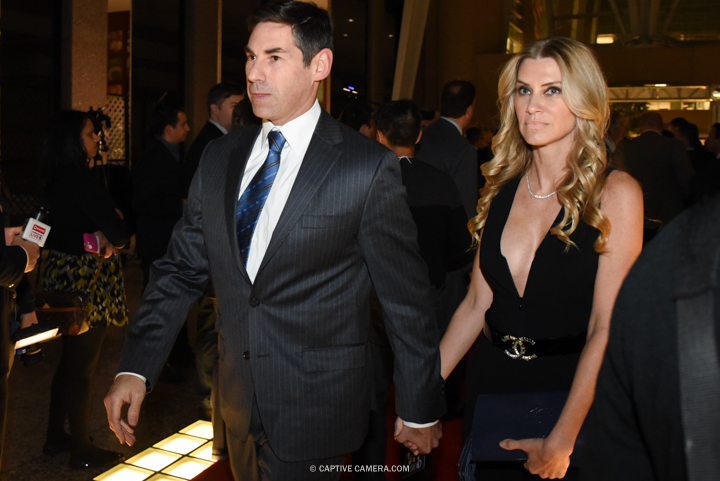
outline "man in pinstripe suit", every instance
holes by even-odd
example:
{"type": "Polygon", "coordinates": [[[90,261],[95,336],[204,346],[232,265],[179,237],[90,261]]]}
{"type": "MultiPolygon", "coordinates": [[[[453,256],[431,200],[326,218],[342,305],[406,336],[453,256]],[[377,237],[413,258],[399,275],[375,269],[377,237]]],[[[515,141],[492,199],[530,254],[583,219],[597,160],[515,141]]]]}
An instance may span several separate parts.
{"type": "Polygon", "coordinates": [[[252,32],[246,51],[248,91],[256,115],[266,120],[264,124],[241,129],[208,144],[192,184],[183,220],[176,227],[166,256],[154,264],[150,283],[128,331],[118,375],[105,400],[109,422],[120,441],[132,444],[142,398],[157,378],[184,316],[212,273],[218,298],[219,378],[222,416],[227,425],[231,463],[236,479],[337,479],[340,472],[326,467],[344,464],[344,455],[359,448],[366,434],[372,386],[372,359],[368,356],[369,314],[368,298],[372,281],[382,305],[389,337],[395,355],[396,411],[405,422],[397,439],[426,453],[437,445],[444,405],[437,331],[429,302],[427,274],[417,246],[415,228],[406,203],[396,155],[332,119],[315,101],[319,83],[329,75],[332,62],[332,27],[328,13],[309,3],[288,2],[261,7],[248,21],[252,32]],[[259,200],[259,209],[248,215],[243,210],[248,197],[259,200]],[[248,237],[240,233],[251,216],[256,216],[248,237]],[[128,420],[121,420],[121,406],[129,402],[128,420]]]}

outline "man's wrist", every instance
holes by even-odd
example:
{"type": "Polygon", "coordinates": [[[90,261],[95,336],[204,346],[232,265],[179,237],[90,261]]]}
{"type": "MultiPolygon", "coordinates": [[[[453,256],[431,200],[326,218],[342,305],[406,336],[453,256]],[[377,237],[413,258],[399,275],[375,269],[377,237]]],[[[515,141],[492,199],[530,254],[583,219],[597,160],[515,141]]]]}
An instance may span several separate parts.
{"type": "Polygon", "coordinates": [[[140,378],[143,382],[143,383],[147,384],[147,379],[143,376],[139,374],[130,372],[120,372],[116,374],[115,379],[122,375],[129,375],[134,376],[140,378]]]}
{"type": "Polygon", "coordinates": [[[440,420],[433,421],[435,422],[421,424],[417,423],[413,423],[408,421],[403,420],[403,424],[408,427],[417,429],[430,427],[436,425],[439,421],[440,420]]]}

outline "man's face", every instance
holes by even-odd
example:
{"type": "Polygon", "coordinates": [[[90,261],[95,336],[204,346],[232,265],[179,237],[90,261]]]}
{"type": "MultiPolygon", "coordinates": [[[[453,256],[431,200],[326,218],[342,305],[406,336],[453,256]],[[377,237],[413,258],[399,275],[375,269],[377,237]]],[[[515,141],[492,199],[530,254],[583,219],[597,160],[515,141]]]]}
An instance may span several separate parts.
{"type": "Polygon", "coordinates": [[[302,51],[295,45],[291,27],[283,24],[264,22],[258,24],[252,31],[246,50],[246,73],[248,85],[248,93],[255,115],[281,126],[306,112],[315,101],[317,88],[316,77],[318,55],[308,68],[304,68],[302,51]]]}
{"type": "Polygon", "coordinates": [[[165,139],[172,144],[179,144],[185,141],[188,133],[190,129],[188,123],[186,115],[184,112],[177,112],[178,120],[175,127],[169,124],[165,128],[165,139]]]}
{"type": "Polygon", "coordinates": [[[211,117],[228,131],[232,130],[232,126],[233,112],[236,105],[244,99],[244,95],[231,95],[222,101],[221,105],[211,104],[211,117]]]}

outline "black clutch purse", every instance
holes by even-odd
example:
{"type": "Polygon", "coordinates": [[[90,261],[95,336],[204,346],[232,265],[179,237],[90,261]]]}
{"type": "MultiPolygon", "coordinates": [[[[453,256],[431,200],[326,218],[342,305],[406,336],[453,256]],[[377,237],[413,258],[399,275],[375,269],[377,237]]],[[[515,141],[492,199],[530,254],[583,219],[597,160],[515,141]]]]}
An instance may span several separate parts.
{"type": "MultiPolygon", "coordinates": [[[[519,450],[505,450],[498,445],[504,439],[513,439],[544,438],[549,435],[559,418],[568,396],[568,392],[532,392],[492,395],[479,395],[476,400],[471,438],[470,457],[471,462],[500,461],[527,461],[526,452],[519,450]]],[[[578,436],[571,459],[571,466],[579,466],[586,432],[583,426],[578,436]]]]}

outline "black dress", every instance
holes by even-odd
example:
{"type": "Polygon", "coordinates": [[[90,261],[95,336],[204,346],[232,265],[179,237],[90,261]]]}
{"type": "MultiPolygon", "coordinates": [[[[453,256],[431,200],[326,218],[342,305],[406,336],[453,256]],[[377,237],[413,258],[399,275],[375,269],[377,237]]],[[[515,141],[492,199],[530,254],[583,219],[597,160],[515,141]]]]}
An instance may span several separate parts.
{"type": "MultiPolygon", "coordinates": [[[[486,315],[486,322],[500,332],[518,337],[542,339],[571,337],[587,331],[592,307],[593,295],[599,255],[594,251],[594,244],[599,234],[598,230],[581,221],[570,238],[578,247],[566,248],[566,244],[548,231],[538,248],[528,276],[524,296],[520,297],[506,260],[501,251],[501,239],[521,177],[507,183],[492,201],[483,234],[480,250],[480,267],[493,292],[493,301],[486,315]]],[[[475,347],[468,370],[467,385],[467,403],[463,434],[465,438],[471,431],[476,397],[481,394],[540,391],[565,391],[570,390],[580,353],[541,357],[527,361],[509,357],[504,350],[491,344],[487,337],[481,334],[475,347]]],[[[516,462],[517,479],[540,479],[530,475],[516,462]]],[[[481,474],[483,466],[479,465],[477,479],[487,480],[495,477],[489,473],[481,474]]],[[[557,225],[562,218],[562,208],[552,225],[557,225]]],[[[510,473],[502,473],[502,479],[515,479],[510,473]]],[[[575,474],[569,471],[566,480],[575,474]]]]}

